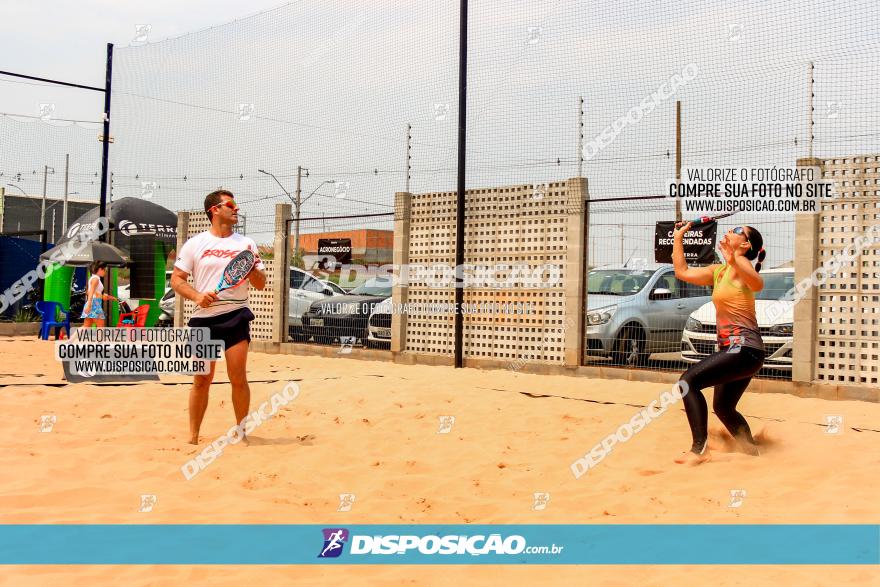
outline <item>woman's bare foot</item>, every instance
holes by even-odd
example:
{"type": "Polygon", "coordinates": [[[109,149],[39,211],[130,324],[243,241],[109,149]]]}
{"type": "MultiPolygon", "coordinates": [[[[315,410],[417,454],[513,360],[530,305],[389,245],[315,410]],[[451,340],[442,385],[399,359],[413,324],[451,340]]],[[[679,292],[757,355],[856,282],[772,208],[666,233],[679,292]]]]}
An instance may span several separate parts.
{"type": "Polygon", "coordinates": [[[191,437],[189,441],[189,443],[194,445],[198,445],[198,434],[195,434],[197,435],[191,437]]]}
{"type": "Polygon", "coordinates": [[[711,460],[711,455],[707,445],[701,454],[694,453],[693,451],[686,451],[674,459],[675,462],[679,464],[684,464],[690,466],[698,465],[711,460]]]}
{"type": "Polygon", "coordinates": [[[739,440],[739,446],[742,452],[751,456],[760,456],[760,452],[758,447],[756,444],[743,440],[739,440]]]}

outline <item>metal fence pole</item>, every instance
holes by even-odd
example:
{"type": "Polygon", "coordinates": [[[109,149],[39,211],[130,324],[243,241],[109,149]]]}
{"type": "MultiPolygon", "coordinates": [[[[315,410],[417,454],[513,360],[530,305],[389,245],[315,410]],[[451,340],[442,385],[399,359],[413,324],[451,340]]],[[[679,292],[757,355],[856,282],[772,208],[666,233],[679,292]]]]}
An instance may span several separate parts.
{"type": "Polygon", "coordinates": [[[464,263],[465,198],[466,128],[467,44],[468,0],[460,0],[460,39],[458,93],[458,148],[456,242],[456,274],[454,298],[455,302],[454,343],[454,366],[460,369],[463,365],[463,316],[462,312],[463,294],[462,284],[459,280],[461,269],[464,263]]]}

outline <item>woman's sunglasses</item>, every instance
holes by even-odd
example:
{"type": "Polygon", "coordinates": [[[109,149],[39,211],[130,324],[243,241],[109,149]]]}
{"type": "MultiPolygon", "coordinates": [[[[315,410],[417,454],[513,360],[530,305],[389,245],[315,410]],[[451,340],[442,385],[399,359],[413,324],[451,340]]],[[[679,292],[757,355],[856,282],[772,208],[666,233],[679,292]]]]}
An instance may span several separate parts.
{"type": "Polygon", "coordinates": [[[740,226],[739,226],[732,228],[731,232],[738,235],[742,235],[746,237],[747,243],[748,241],[751,249],[752,247],[751,243],[749,240],[747,235],[745,234],[744,227],[740,226]]]}

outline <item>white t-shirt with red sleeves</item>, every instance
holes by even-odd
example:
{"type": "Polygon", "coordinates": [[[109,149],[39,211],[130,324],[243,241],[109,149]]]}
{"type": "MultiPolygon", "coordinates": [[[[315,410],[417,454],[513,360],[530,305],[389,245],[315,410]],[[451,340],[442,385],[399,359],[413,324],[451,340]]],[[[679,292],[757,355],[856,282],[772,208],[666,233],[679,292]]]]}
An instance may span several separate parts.
{"type": "MultiPolygon", "coordinates": [[[[244,250],[251,250],[257,257],[256,269],[266,270],[260,258],[256,244],[252,239],[236,233],[228,237],[222,238],[205,231],[187,240],[178,252],[174,266],[191,275],[193,279],[193,286],[198,292],[213,291],[219,284],[227,264],[239,253],[244,250]]],[[[247,307],[249,287],[249,280],[245,279],[238,286],[224,290],[218,294],[218,299],[208,308],[197,307],[191,317],[198,318],[212,317],[247,307]]]]}

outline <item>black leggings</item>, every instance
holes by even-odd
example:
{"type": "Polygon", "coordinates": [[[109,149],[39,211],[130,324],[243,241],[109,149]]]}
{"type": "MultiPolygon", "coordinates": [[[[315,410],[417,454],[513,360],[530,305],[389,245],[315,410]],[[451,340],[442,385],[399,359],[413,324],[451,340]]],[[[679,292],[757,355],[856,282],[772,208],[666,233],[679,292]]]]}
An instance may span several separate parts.
{"type": "Polygon", "coordinates": [[[725,350],[714,353],[688,369],[680,379],[688,384],[688,390],[683,399],[693,438],[692,451],[700,455],[705,447],[708,434],[708,413],[707,402],[701,390],[714,385],[713,410],[731,434],[739,441],[754,445],[755,443],[746,420],[736,409],[737,404],[752,378],[762,367],[765,355],[763,351],[749,347],[741,347],[739,352],[730,353],[725,350]]]}

